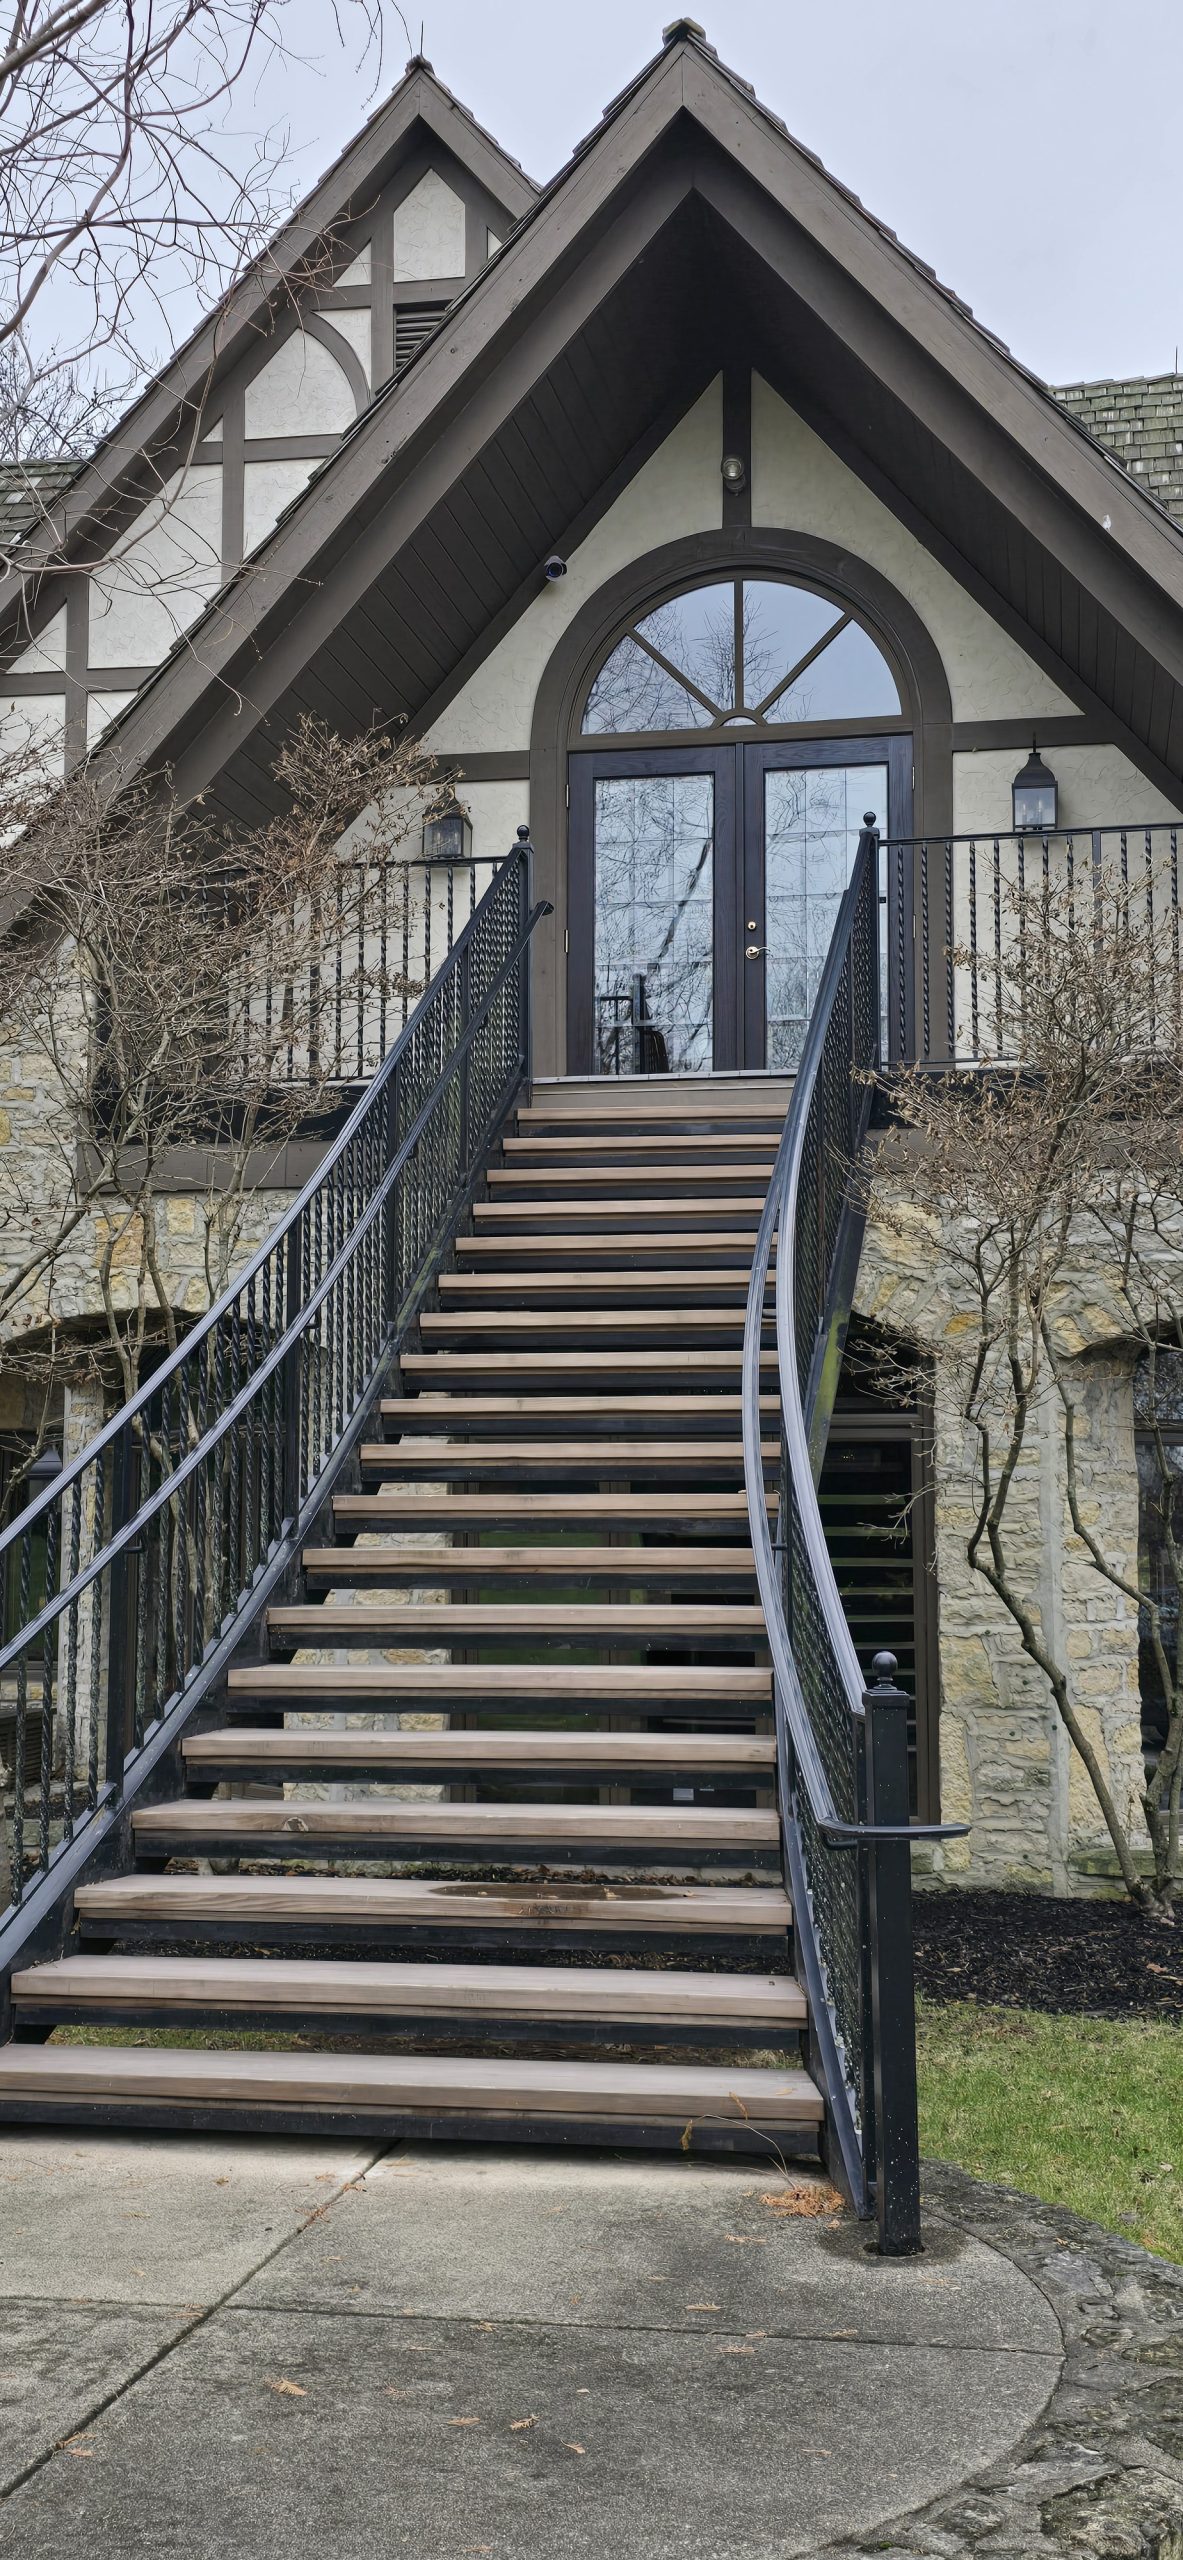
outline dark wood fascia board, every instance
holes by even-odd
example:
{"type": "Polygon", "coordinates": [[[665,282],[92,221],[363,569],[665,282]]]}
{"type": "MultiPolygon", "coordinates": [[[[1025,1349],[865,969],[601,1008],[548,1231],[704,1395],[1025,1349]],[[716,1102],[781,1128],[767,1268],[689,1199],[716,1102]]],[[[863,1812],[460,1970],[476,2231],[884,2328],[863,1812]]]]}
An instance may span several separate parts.
{"type": "MultiPolygon", "coordinates": [[[[588,537],[619,496],[718,375],[719,366],[704,358],[703,378],[679,390],[600,486],[593,500],[557,536],[553,547],[565,558],[588,537]]],[[[444,682],[416,714],[415,729],[424,734],[443,717],[454,700],[541,590],[541,562],[538,570],[513,593],[444,682]]],[[[529,754],[525,754],[524,770],[529,771],[529,754]]]]}
{"type": "MultiPolygon", "coordinates": [[[[917,418],[966,471],[986,487],[1019,527],[1053,557],[1126,629],[1137,631],[1160,665],[1183,684],[1183,536],[1171,528],[1152,566],[1141,559],[1145,544],[1124,546],[1049,473],[1050,455],[1024,451],[1011,404],[1003,398],[1011,368],[1000,360],[999,380],[976,393],[903,328],[898,314],[840,268],[795,222],[787,233],[779,209],[745,171],[729,168],[713,152],[696,163],[697,187],[729,229],[753,251],[858,363],[917,418]]],[[[1143,502],[1134,490],[1132,511],[1139,533],[1145,530],[1143,502]]],[[[1115,517],[1117,492],[1109,490],[1110,513],[1115,517]]],[[[976,334],[961,324],[976,347],[976,334]]]]}
{"type": "Polygon", "coordinates": [[[144,453],[175,434],[178,411],[199,397],[235,362],[258,331],[260,323],[314,244],[336,220],[343,220],[360,190],[379,188],[394,157],[421,123],[517,222],[537,199],[537,189],[426,73],[416,69],[313,190],[281,234],[121,422],[89,466],[70,487],[0,583],[0,621],[9,612],[27,577],[36,575],[110,500],[144,453]]]}
{"type": "Polygon", "coordinates": [[[782,209],[881,314],[885,327],[909,339],[958,395],[958,405],[987,423],[994,443],[1008,436],[1023,455],[1082,515],[1097,537],[1096,548],[1117,554],[1122,548],[1145,574],[1183,606],[1183,534],[1070,418],[1047,390],[981,328],[782,128],[698,53],[688,49],[684,68],[686,109],[750,184],[782,209]],[[1102,519],[1108,514],[1121,531],[1112,539],[1101,536],[1102,519]]]}
{"type": "MultiPolygon", "coordinates": [[[[1179,802],[1183,788],[1179,775],[1166,765],[994,587],[980,571],[879,468],[857,440],[815,404],[801,396],[799,388],[782,394],[803,418],[955,580],[1079,709],[1091,732],[1091,742],[1114,744],[1171,802],[1179,802]]],[[[1034,725],[1051,740],[1054,728],[1049,716],[1034,725]]],[[[1019,723],[1029,746],[1032,724],[1029,719],[1019,723]]],[[[1077,743],[1086,743],[1084,733],[1072,730],[1077,743]]]]}
{"type": "Polygon", "coordinates": [[[973,753],[1000,750],[1029,753],[1034,734],[1041,750],[1060,746],[1105,745],[1115,744],[1112,721],[1090,716],[1083,712],[1067,715],[1044,714],[1023,719],[1007,718],[954,722],[952,741],[954,753],[973,753]]]}
{"type": "MultiPolygon", "coordinates": [[[[102,759],[117,785],[159,757],[199,714],[212,678],[226,688],[202,735],[210,747],[197,765],[183,752],[176,757],[177,782],[186,768],[185,791],[200,789],[372,582],[377,558],[389,557],[491,437],[555,356],[664,226],[690,187],[689,171],[672,166],[604,228],[557,293],[539,296],[532,318],[522,316],[528,281],[498,259],[456,314],[456,326],[441,330],[384,397],[372,406],[272,537],[169,661],[113,735],[102,759]],[[518,324],[503,352],[493,345],[504,321],[518,324]],[[331,545],[343,527],[349,543],[330,561],[331,545]],[[389,496],[380,495],[388,474],[395,482],[389,496]]],[[[531,261],[545,285],[549,261],[531,261]]]]}
{"type": "Polygon", "coordinates": [[[463,748],[438,750],[440,767],[461,782],[471,783],[529,781],[531,766],[529,749],[464,753],[463,748]]]}

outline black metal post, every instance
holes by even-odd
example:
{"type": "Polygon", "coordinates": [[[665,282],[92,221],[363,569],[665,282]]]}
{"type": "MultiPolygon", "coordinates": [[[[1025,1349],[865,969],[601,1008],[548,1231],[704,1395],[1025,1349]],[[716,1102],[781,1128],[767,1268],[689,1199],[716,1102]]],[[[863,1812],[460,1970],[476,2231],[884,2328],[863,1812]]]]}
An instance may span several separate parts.
{"type": "MultiPolygon", "coordinates": [[[[135,1674],[135,1560],[126,1546],[112,1561],[110,1573],[107,1644],[105,1765],[108,1780],[117,1790],[122,1784],[125,1757],[131,1746],[135,1724],[134,1680],[135,1674]]],[[[110,1536],[125,1527],[134,1514],[136,1471],[131,1422],[125,1423],[114,1444],[110,1536]]],[[[96,1523],[96,1532],[101,1535],[101,1523],[96,1523]]]]}
{"type": "MultiPolygon", "coordinates": [[[[466,1050],[461,1058],[458,1070],[458,1182],[462,1184],[467,1180],[470,1152],[470,1074],[471,1050],[466,1050]]],[[[471,946],[467,946],[460,955],[458,973],[460,1021],[458,1038],[462,1040],[471,1020],[471,946]]]]}
{"type": "MultiPolygon", "coordinates": [[[[289,1522],[299,1518],[303,1495],[302,1474],[303,1332],[291,1342],[284,1357],[282,1382],[283,1412],[283,1515],[289,1522]]],[[[297,1219],[287,1237],[284,1297],[284,1326],[288,1329],[303,1305],[304,1291],[303,1220],[297,1219]]]]}
{"type": "MultiPolygon", "coordinates": [[[[532,1001],[531,986],[532,950],[528,940],[520,958],[519,1038],[522,1073],[525,1084],[529,1088],[532,1072],[532,1001]]],[[[533,848],[528,824],[517,828],[517,843],[520,860],[519,881],[519,935],[526,938],[532,906],[533,848]]]]}
{"type": "MultiPolygon", "coordinates": [[[[870,1842],[867,1851],[867,1916],[873,2056],[878,2247],[883,2255],[902,2256],[921,2250],[915,2006],[911,1894],[911,1849],[907,1837],[870,1842]]],[[[864,1692],[867,1811],[871,1824],[906,1828],[910,1813],[907,1738],[908,1698],[895,1684],[896,1659],[883,1652],[873,1662],[874,1685],[864,1692]]]]}

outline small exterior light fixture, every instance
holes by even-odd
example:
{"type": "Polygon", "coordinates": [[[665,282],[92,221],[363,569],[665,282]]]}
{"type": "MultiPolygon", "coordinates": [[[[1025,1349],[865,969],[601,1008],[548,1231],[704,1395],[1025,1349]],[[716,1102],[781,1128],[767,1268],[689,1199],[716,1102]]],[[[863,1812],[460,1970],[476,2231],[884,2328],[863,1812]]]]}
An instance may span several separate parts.
{"type": "Polygon", "coordinates": [[[423,854],[427,862],[444,864],[459,864],[471,860],[472,828],[469,813],[454,795],[451,799],[426,821],[423,832],[423,854]]]}
{"type": "Polygon", "coordinates": [[[724,485],[729,494],[739,495],[747,485],[747,473],[742,457],[732,454],[728,454],[723,457],[721,464],[721,474],[724,485]]]}
{"type": "Polygon", "coordinates": [[[1042,760],[1033,738],[1030,758],[1014,779],[1012,787],[1013,829],[1016,834],[1034,833],[1045,834],[1055,830],[1057,823],[1057,786],[1055,777],[1042,760]]]}
{"type": "Polygon", "coordinates": [[[548,556],[543,565],[543,573],[546,580],[552,583],[562,579],[567,573],[567,563],[561,555],[555,553],[548,556]]]}

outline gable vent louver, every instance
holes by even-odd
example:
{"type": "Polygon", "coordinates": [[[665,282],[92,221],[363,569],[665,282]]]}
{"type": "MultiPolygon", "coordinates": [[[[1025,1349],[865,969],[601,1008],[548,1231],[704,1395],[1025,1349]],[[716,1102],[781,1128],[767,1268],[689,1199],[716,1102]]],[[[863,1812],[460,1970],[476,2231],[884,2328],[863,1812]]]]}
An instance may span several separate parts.
{"type": "Polygon", "coordinates": [[[441,320],[449,306],[446,300],[418,304],[395,310],[395,373],[404,367],[441,320]]]}

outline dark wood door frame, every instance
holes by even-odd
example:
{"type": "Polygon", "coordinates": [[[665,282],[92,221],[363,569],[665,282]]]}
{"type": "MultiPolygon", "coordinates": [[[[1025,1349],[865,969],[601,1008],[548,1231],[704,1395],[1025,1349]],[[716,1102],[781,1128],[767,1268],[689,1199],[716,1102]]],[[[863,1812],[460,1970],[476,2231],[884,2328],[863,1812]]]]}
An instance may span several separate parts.
{"type": "MultiPolygon", "coordinates": [[[[764,843],[764,781],[766,772],[827,766],[886,765],[888,772],[888,808],[875,812],[881,834],[910,835],[912,831],[913,791],[913,737],[896,731],[856,736],[749,742],[743,746],[742,871],[746,916],[759,919],[759,940],[766,941],[764,843]]],[[[765,966],[763,956],[744,965],[743,1065],[763,1066],[766,1013],[765,966]]],[[[911,1021],[901,1021],[896,972],[888,967],[888,1036],[891,1055],[907,1054],[901,1042],[911,1032],[911,1021]]],[[[887,952],[894,952],[902,925],[897,892],[898,864],[888,876],[887,952]]],[[[905,902],[911,902],[910,853],[903,888],[905,902]]]]}
{"type": "MultiPolygon", "coordinates": [[[[888,770],[888,809],[876,812],[882,831],[911,833],[913,796],[913,744],[911,736],[896,729],[884,733],[755,741],[749,738],[674,747],[582,748],[570,757],[567,994],[567,1074],[592,1074],[595,1062],[594,961],[595,937],[594,827],[596,782],[602,779],[709,773],[714,785],[714,1065],[717,1072],[765,1065],[765,966],[763,956],[747,961],[744,950],[752,940],[763,946],[765,937],[763,810],[766,772],[824,766],[885,765],[888,770]]],[[[888,968],[891,1054],[899,1055],[912,1024],[899,1019],[898,971],[888,968]]],[[[890,954],[902,929],[896,865],[891,875],[887,944],[890,954]]],[[[910,895],[910,878],[902,883],[905,901],[910,895]]]]}

